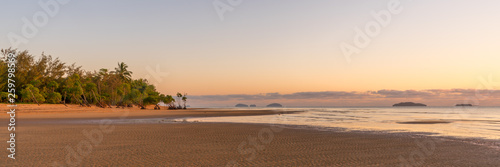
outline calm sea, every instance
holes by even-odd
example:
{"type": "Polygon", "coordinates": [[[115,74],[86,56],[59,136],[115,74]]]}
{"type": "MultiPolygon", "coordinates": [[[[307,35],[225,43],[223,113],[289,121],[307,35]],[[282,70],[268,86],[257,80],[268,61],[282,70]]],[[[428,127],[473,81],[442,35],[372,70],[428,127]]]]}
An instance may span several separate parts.
{"type": "Polygon", "coordinates": [[[277,124],[307,126],[326,129],[333,128],[349,131],[375,131],[398,132],[423,132],[438,136],[444,136],[491,139],[500,139],[500,107],[337,107],[333,108],[284,108],[276,110],[291,111],[304,111],[298,113],[277,115],[221,117],[183,119],[182,121],[195,122],[217,122],[250,123],[277,124]]]}

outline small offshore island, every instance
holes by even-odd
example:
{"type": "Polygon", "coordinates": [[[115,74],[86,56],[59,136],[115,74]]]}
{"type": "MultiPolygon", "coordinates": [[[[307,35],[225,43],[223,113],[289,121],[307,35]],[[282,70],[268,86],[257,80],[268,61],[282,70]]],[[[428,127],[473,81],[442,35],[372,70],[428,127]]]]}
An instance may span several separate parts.
{"type": "Polygon", "coordinates": [[[474,106],[471,104],[456,104],[456,106],[474,106]]]}
{"type": "Polygon", "coordinates": [[[279,107],[277,108],[283,107],[281,104],[277,103],[273,103],[266,106],[267,107],[279,107]]]}
{"type": "Polygon", "coordinates": [[[417,106],[424,107],[428,105],[426,105],[421,103],[407,102],[403,102],[395,104],[394,103],[393,107],[406,106],[404,107],[409,106],[417,106]]]}
{"type": "Polygon", "coordinates": [[[240,104],[242,103],[235,105],[235,107],[250,107],[246,104],[240,104]]]}

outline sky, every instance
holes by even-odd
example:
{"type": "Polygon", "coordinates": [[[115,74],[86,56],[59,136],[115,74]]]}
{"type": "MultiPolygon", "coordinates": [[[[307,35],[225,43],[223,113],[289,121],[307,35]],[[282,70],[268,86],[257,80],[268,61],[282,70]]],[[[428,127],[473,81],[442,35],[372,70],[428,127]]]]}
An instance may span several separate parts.
{"type": "Polygon", "coordinates": [[[325,0],[308,1],[298,0],[244,0],[238,1],[216,0],[184,0],[146,1],[117,0],[105,1],[50,0],[28,1],[7,0],[2,2],[0,34],[0,48],[13,47],[12,33],[25,38],[26,42],[15,45],[22,50],[29,50],[33,55],[47,54],[59,57],[62,61],[79,65],[86,70],[113,69],[118,62],[125,62],[134,73],[134,78],[147,78],[163,93],[187,92],[191,99],[190,104],[194,106],[230,106],[236,103],[252,103],[263,105],[273,102],[279,102],[289,106],[308,106],[387,105],[402,101],[414,101],[425,102],[435,105],[452,105],[470,97],[480,100],[481,105],[499,105],[495,93],[487,98],[470,93],[496,90],[500,85],[496,81],[500,81],[500,53],[497,41],[500,37],[500,1],[488,0],[469,1],[465,0],[418,1],[404,0],[369,1],[325,0]],[[36,33],[22,35],[27,22],[36,23],[36,33]],[[404,96],[379,95],[375,92],[402,92],[404,96]],[[356,47],[356,53],[346,55],[345,46],[356,47]],[[390,17],[377,17],[374,15],[388,12],[390,17]],[[411,92],[431,92],[425,96],[411,92]],[[44,4],[58,4],[47,9],[44,4]],[[360,39],[363,33],[369,42],[360,39]],[[348,97],[338,95],[353,93],[348,97]]]}

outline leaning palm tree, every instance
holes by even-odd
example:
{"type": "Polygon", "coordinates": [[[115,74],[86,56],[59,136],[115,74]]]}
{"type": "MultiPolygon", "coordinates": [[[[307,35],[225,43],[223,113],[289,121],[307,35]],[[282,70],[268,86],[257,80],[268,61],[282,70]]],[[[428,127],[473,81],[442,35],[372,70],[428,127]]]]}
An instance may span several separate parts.
{"type": "Polygon", "coordinates": [[[123,62],[119,63],[118,62],[118,67],[115,68],[115,71],[110,72],[113,73],[119,76],[119,78],[124,80],[125,81],[131,81],[131,79],[132,71],[129,71],[127,70],[128,66],[129,65],[127,65],[123,62]]]}

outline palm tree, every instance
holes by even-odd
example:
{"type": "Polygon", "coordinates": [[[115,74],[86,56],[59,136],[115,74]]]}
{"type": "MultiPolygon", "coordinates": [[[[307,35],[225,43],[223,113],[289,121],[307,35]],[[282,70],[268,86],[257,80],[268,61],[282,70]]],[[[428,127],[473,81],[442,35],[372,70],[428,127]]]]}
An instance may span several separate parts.
{"type": "Polygon", "coordinates": [[[131,81],[131,79],[132,71],[129,71],[127,70],[128,66],[129,65],[127,65],[124,62],[118,63],[118,67],[115,68],[115,71],[110,72],[113,73],[119,76],[119,77],[125,81],[131,81]]]}

